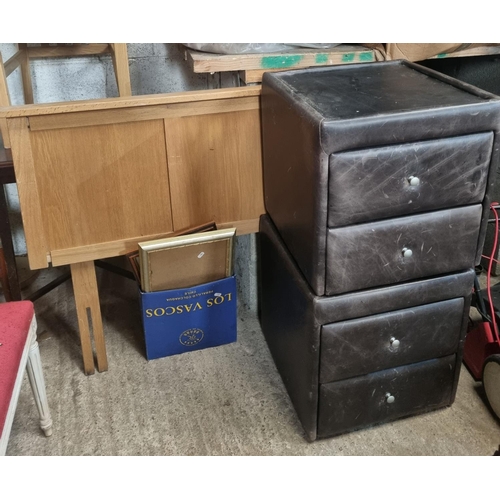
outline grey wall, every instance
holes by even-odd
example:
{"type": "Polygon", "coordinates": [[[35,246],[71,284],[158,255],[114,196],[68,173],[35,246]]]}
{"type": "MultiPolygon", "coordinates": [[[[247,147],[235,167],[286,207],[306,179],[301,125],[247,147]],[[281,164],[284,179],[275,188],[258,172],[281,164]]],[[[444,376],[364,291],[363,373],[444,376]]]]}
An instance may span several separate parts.
{"type": "MultiPolygon", "coordinates": [[[[31,63],[35,102],[52,102],[113,97],[118,95],[111,59],[109,55],[101,56],[45,59],[35,60],[31,63]]],[[[180,44],[127,44],[129,57],[132,91],[133,95],[154,94],[207,88],[207,76],[193,73],[184,57],[184,47],[180,44]]],[[[13,105],[22,104],[23,100],[18,69],[8,79],[9,89],[13,105]]],[[[0,48],[4,61],[15,52],[15,44],[0,43],[0,48]]]]}
{"type": "MultiPolygon", "coordinates": [[[[100,56],[33,60],[31,64],[31,72],[35,102],[39,103],[93,99],[119,96],[110,55],[100,56]]],[[[127,44],[132,90],[133,95],[155,94],[204,89],[209,87],[210,76],[203,74],[194,74],[185,58],[185,47],[181,44],[127,44]]],[[[256,308],[255,295],[255,236],[243,236],[236,239],[236,273],[242,277],[239,281],[241,305],[252,309],[256,308]]],[[[14,232],[14,243],[16,255],[26,255],[26,250],[16,186],[10,184],[6,189],[14,232]]],[[[18,69],[8,77],[8,86],[12,105],[24,105],[20,73],[18,69]]],[[[14,43],[0,43],[0,52],[5,62],[17,50],[14,43]]],[[[223,81],[231,81],[231,75],[226,75],[223,81]]]]}

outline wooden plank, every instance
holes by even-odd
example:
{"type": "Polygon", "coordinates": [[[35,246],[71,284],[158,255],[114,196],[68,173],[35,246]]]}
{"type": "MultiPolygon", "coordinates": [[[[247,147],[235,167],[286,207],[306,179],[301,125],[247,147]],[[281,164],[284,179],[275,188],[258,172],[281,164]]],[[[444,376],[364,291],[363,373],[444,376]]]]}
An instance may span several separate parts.
{"type": "Polygon", "coordinates": [[[166,233],[172,231],[172,223],[163,121],[155,120],[144,122],[31,132],[31,136],[38,188],[47,239],[51,251],[84,246],[137,237],[143,235],[166,233]]]}
{"type": "MultiPolygon", "coordinates": [[[[309,67],[301,64],[300,68],[313,67],[352,64],[356,63],[371,62],[377,60],[366,56],[367,52],[361,52],[355,53],[354,57],[343,57],[339,54],[336,54],[335,57],[330,57],[323,63],[311,64],[309,67]]],[[[276,72],[288,70],[290,68],[270,69],[264,69],[255,69],[243,70],[239,72],[241,80],[246,84],[261,83],[264,72],[276,72]]]]}
{"type": "Polygon", "coordinates": [[[102,55],[110,52],[109,44],[105,43],[103,44],[77,44],[69,45],[33,47],[28,47],[28,52],[31,59],[51,57],[68,57],[81,56],[102,55]]]}
{"type": "Polygon", "coordinates": [[[110,44],[112,51],[111,51],[119,95],[123,97],[132,95],[128,60],[127,45],[124,43],[116,43],[110,44]]]}
{"type": "Polygon", "coordinates": [[[235,221],[223,223],[219,223],[217,227],[220,229],[232,228],[236,228],[236,235],[239,236],[247,234],[255,233],[259,233],[259,218],[255,218],[257,219],[253,219],[241,221],[235,221]]]}
{"type": "Polygon", "coordinates": [[[21,63],[22,58],[23,54],[22,52],[18,50],[17,52],[6,61],[4,65],[5,73],[6,76],[9,76],[21,63]]]}
{"type": "Polygon", "coordinates": [[[21,118],[8,120],[9,133],[12,145],[12,152],[18,192],[19,196],[29,263],[31,269],[48,268],[47,256],[49,251],[45,231],[36,173],[27,118],[21,118]]]}
{"type": "Polygon", "coordinates": [[[100,372],[107,371],[108,365],[101,314],[94,263],[94,261],[89,262],[77,263],[71,265],[71,271],[80,336],[84,368],[85,374],[90,375],[95,372],[94,355],[92,347],[92,336],[93,336],[97,361],[97,367],[100,372]]]}
{"type": "Polygon", "coordinates": [[[496,45],[494,46],[489,46],[475,47],[454,52],[447,53],[434,56],[430,59],[444,58],[465,57],[478,56],[495,55],[500,54],[500,45],[496,45]]]}
{"type": "Polygon", "coordinates": [[[165,125],[174,230],[202,223],[208,219],[220,224],[235,221],[241,221],[258,218],[264,211],[262,179],[262,173],[260,113],[257,109],[232,113],[194,116],[165,120],[165,125]]]}
{"type": "Polygon", "coordinates": [[[18,44],[19,50],[22,54],[21,55],[21,72],[23,85],[23,89],[25,104],[34,104],[33,90],[31,76],[30,66],[30,62],[27,49],[27,44],[25,43],[23,44],[18,44]]]}
{"type": "MultiPolygon", "coordinates": [[[[112,257],[126,255],[137,250],[139,242],[164,238],[172,235],[174,232],[168,232],[115,241],[81,247],[71,248],[52,251],[51,256],[52,264],[56,267],[80,262],[84,262],[90,259],[95,260],[99,260],[112,257]]],[[[242,235],[259,232],[259,218],[255,219],[227,222],[218,224],[218,229],[236,228],[238,235],[242,235]]]]}
{"type": "Polygon", "coordinates": [[[261,83],[264,72],[275,72],[286,71],[284,70],[245,70],[240,72],[240,79],[246,84],[261,83]]]}
{"type": "Polygon", "coordinates": [[[10,137],[9,135],[7,121],[5,118],[0,118],[0,137],[5,149],[10,149],[11,147],[10,137]]]}
{"type": "MultiPolygon", "coordinates": [[[[10,100],[7,83],[7,77],[6,73],[4,69],[3,60],[0,52],[0,107],[10,107],[10,100]]],[[[6,119],[0,117],[0,134],[2,138],[4,146],[7,150],[11,147],[9,133],[6,119]]]]}
{"type": "Polygon", "coordinates": [[[169,236],[173,232],[167,232],[148,235],[96,244],[52,251],[51,256],[53,266],[60,266],[78,262],[84,262],[90,260],[98,260],[127,254],[137,250],[139,242],[163,238],[169,236]]]}
{"type": "Polygon", "coordinates": [[[3,60],[0,52],[0,107],[6,107],[10,106],[10,100],[7,83],[7,77],[6,73],[4,69],[3,60]]]}
{"type": "Polygon", "coordinates": [[[31,131],[48,130],[119,123],[127,123],[133,121],[138,121],[169,118],[177,118],[186,116],[203,115],[218,113],[228,113],[245,110],[258,110],[260,106],[260,100],[258,96],[251,96],[231,99],[168,104],[133,108],[129,108],[110,110],[106,110],[50,115],[34,116],[29,118],[31,131]]]}
{"type": "Polygon", "coordinates": [[[121,97],[69,102],[36,104],[4,108],[0,108],[0,118],[12,118],[24,116],[36,116],[56,114],[83,112],[110,109],[121,109],[125,108],[155,106],[165,104],[188,103],[193,102],[230,99],[252,96],[260,96],[261,86],[230,88],[150,95],[127,97],[121,97]]]}
{"type": "Polygon", "coordinates": [[[226,71],[288,69],[307,68],[305,67],[365,62],[373,62],[380,59],[377,50],[360,46],[340,45],[328,50],[321,50],[301,49],[288,52],[261,54],[222,55],[206,53],[189,50],[187,56],[192,68],[195,73],[210,73],[226,71]]]}

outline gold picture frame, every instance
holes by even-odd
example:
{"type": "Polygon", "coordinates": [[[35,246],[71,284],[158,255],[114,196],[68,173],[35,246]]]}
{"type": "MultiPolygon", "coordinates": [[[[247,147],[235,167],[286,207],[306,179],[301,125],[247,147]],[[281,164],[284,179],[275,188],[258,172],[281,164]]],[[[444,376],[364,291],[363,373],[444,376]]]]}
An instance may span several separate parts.
{"type": "Polygon", "coordinates": [[[185,288],[233,276],[233,250],[236,228],[230,228],[148,241],[139,243],[139,260],[142,292],[151,292],[181,288],[185,288]]]}

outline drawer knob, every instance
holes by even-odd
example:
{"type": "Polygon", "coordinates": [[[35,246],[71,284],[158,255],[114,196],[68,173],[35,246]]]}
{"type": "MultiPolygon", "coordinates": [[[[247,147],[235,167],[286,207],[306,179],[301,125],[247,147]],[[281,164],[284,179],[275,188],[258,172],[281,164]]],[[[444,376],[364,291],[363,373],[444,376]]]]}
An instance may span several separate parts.
{"type": "Polygon", "coordinates": [[[402,249],[402,251],[403,257],[408,258],[410,258],[413,254],[412,250],[406,247],[402,249]]]}
{"type": "Polygon", "coordinates": [[[389,393],[386,393],[385,398],[386,396],[386,401],[389,405],[390,404],[394,403],[395,399],[395,397],[389,393]]]}
{"type": "Polygon", "coordinates": [[[391,347],[396,348],[398,348],[400,344],[400,341],[394,337],[393,336],[390,340],[391,347]]]}
{"type": "Polygon", "coordinates": [[[410,176],[408,179],[409,184],[412,186],[419,186],[420,184],[420,180],[419,178],[414,176],[410,176]]]}

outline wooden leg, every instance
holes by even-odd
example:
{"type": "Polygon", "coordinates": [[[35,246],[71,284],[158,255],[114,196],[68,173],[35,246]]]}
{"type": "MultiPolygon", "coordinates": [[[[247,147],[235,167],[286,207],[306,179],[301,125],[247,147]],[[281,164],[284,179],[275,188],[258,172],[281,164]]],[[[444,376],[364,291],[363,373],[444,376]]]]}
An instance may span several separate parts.
{"type": "Polygon", "coordinates": [[[4,148],[6,149],[10,149],[11,147],[9,133],[8,134],[7,120],[3,118],[0,118],[0,135],[1,143],[3,140],[4,148]]]}
{"type": "Polygon", "coordinates": [[[25,104],[33,104],[34,102],[32,82],[31,77],[30,66],[30,62],[27,47],[27,43],[19,43],[18,46],[20,51],[22,51],[21,67],[21,71],[23,86],[23,91],[25,100],[25,104]]]}
{"type": "Polygon", "coordinates": [[[12,301],[9,284],[7,277],[7,267],[4,256],[3,250],[0,246],[0,284],[2,288],[4,296],[6,302],[12,301]]]}
{"type": "Polygon", "coordinates": [[[99,300],[96,278],[94,263],[93,261],[71,264],[71,270],[80,334],[85,374],[89,375],[94,373],[94,360],[91,337],[93,333],[97,362],[97,370],[101,372],[108,370],[108,365],[99,300]]]}
{"type": "Polygon", "coordinates": [[[36,404],[40,417],[40,426],[46,436],[52,435],[52,421],[47,396],[38,343],[36,339],[36,321],[34,317],[30,329],[31,343],[26,368],[28,377],[36,404]]]}
{"type": "Polygon", "coordinates": [[[6,301],[13,300],[21,300],[21,293],[13,244],[8,210],[4,187],[4,186],[0,184],[0,240],[2,247],[3,255],[5,259],[6,269],[6,280],[8,284],[7,288],[4,287],[4,293],[6,301]]]}
{"type": "Polygon", "coordinates": [[[131,96],[131,90],[130,75],[128,61],[127,47],[125,43],[115,43],[111,45],[111,52],[119,94],[122,97],[131,96]]]}
{"type": "MultiPolygon", "coordinates": [[[[6,75],[4,68],[2,56],[0,53],[0,107],[6,107],[10,106],[10,99],[8,91],[6,75]]],[[[0,118],[0,134],[2,137],[4,146],[6,149],[10,149],[10,139],[7,126],[7,120],[4,118],[0,118]]]]}

